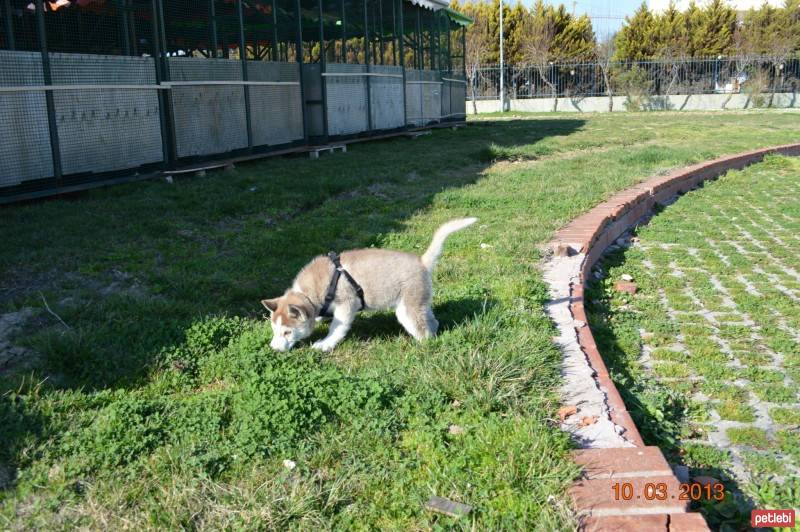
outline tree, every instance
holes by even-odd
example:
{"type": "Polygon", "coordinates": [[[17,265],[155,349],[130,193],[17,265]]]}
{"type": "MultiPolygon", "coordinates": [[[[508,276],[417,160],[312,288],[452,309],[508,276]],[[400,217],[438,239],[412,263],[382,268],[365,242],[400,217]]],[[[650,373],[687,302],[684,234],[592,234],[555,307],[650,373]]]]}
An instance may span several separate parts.
{"type": "Polygon", "coordinates": [[[794,43],[791,38],[788,27],[784,24],[777,25],[768,42],[769,43],[767,57],[769,57],[774,72],[772,78],[772,88],[767,106],[772,107],[776,93],[783,85],[786,61],[791,56],[794,51],[794,43]]]}
{"type": "Polygon", "coordinates": [[[556,33],[551,51],[552,55],[562,60],[569,60],[586,59],[593,54],[596,41],[590,18],[586,15],[575,17],[565,13],[561,4],[558,13],[558,18],[555,23],[556,27],[556,33]]]}
{"type": "Polygon", "coordinates": [[[625,23],[616,36],[616,59],[620,60],[635,61],[651,59],[655,54],[656,23],[653,15],[649,9],[646,2],[643,2],[632,17],[625,17],[625,23]]]}
{"type": "Polygon", "coordinates": [[[542,0],[538,0],[532,9],[532,16],[529,23],[525,28],[523,48],[523,55],[527,63],[534,67],[542,81],[550,88],[554,100],[553,111],[557,111],[558,97],[557,85],[550,78],[554,58],[551,53],[551,49],[556,33],[554,14],[552,7],[543,5],[542,0]]]}
{"type": "Polygon", "coordinates": [[[759,9],[751,8],[745,15],[742,23],[738,31],[738,36],[733,40],[736,48],[745,48],[750,55],[762,55],[767,54],[771,51],[773,35],[777,32],[783,33],[785,23],[782,12],[765,2],[759,9]]]}
{"type": "Polygon", "coordinates": [[[668,7],[662,15],[656,19],[656,57],[663,61],[660,71],[668,80],[667,85],[663,92],[664,97],[669,97],[689,56],[690,45],[683,14],[677,10],[673,1],[671,0],[668,7]]]}
{"type": "Polygon", "coordinates": [[[728,55],[733,49],[733,38],[737,24],[737,18],[736,11],[721,0],[711,0],[702,11],[701,23],[697,33],[698,39],[695,44],[694,56],[708,57],[722,55],[728,55]]]}
{"type": "Polygon", "coordinates": [[[608,112],[613,112],[613,92],[611,82],[611,70],[614,63],[615,49],[615,44],[616,36],[613,35],[602,41],[596,41],[595,52],[595,57],[603,78],[606,94],[608,98],[608,112]]]}
{"type": "MultiPolygon", "coordinates": [[[[493,0],[488,3],[482,3],[486,13],[488,22],[489,47],[486,59],[488,63],[495,64],[499,63],[499,20],[500,0],[493,0]]],[[[505,20],[509,15],[509,7],[504,3],[504,8],[503,15],[505,24],[505,20]]]]}
{"type": "Polygon", "coordinates": [[[524,26],[529,23],[530,13],[521,2],[517,2],[513,7],[504,9],[504,49],[505,59],[508,64],[518,64],[523,62],[522,44],[524,39],[524,26]]]}
{"type": "Polygon", "coordinates": [[[794,51],[800,52],[800,0],[785,0],[784,9],[787,32],[793,44],[794,51]]]}
{"type": "MultiPolygon", "coordinates": [[[[745,76],[755,62],[756,51],[755,50],[754,40],[752,39],[746,26],[740,26],[734,34],[734,48],[735,66],[736,70],[735,74],[735,78],[737,85],[745,76]]],[[[723,102],[722,107],[724,109],[732,98],[735,90],[732,90],[728,95],[725,101],[723,102]]]]}
{"type": "Polygon", "coordinates": [[[674,55],[688,55],[689,51],[688,42],[688,35],[684,15],[676,7],[674,1],[670,0],[668,7],[655,21],[655,30],[656,46],[655,57],[670,57],[674,55]]]}
{"type": "Polygon", "coordinates": [[[698,51],[701,46],[701,40],[703,37],[701,34],[704,16],[703,11],[699,8],[694,0],[691,0],[687,8],[683,13],[683,19],[686,33],[688,40],[688,56],[693,57],[700,55],[698,51]]]}
{"type": "MultiPolygon", "coordinates": [[[[743,22],[734,39],[737,53],[750,56],[760,55],[769,58],[770,66],[755,73],[761,82],[752,84],[756,85],[771,86],[770,97],[767,105],[772,106],[776,92],[783,83],[785,62],[796,49],[794,30],[793,10],[799,10],[800,2],[795,1],[787,1],[783,8],[774,8],[765,2],[759,9],[751,8],[745,16],[743,22]]],[[[755,61],[740,60],[749,67],[755,61]]]]}
{"type": "Polygon", "coordinates": [[[490,49],[489,32],[489,22],[484,3],[474,4],[470,2],[460,7],[461,11],[474,19],[474,24],[466,28],[466,46],[464,62],[467,81],[470,87],[474,114],[477,114],[476,93],[476,85],[480,67],[485,61],[490,49]]]}

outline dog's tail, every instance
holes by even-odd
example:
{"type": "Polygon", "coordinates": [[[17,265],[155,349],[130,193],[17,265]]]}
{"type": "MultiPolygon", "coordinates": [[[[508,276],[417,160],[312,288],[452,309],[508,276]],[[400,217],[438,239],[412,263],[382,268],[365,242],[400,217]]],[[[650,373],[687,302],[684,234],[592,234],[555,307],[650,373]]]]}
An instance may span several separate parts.
{"type": "Polygon", "coordinates": [[[426,251],[421,258],[422,263],[429,272],[433,272],[437,262],[443,250],[443,246],[445,241],[451,234],[463,229],[475,223],[478,218],[470,217],[471,218],[458,219],[450,221],[438,228],[434,235],[431,243],[426,251]]]}

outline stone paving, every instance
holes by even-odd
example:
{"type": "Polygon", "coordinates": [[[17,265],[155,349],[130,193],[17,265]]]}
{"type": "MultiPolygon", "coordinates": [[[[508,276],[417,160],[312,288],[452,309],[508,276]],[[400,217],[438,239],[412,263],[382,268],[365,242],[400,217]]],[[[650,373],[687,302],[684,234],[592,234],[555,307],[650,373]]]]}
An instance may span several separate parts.
{"type": "Polygon", "coordinates": [[[664,418],[662,434],[651,437],[668,452],[671,461],[687,464],[695,478],[713,477],[724,481],[731,495],[724,504],[735,504],[738,514],[723,506],[705,508],[710,523],[742,522],[749,507],[800,507],[800,300],[800,160],[772,156],[763,163],[728,175],[682,197],[642,227],[629,245],[619,246],[598,267],[590,318],[594,330],[603,329],[609,334],[598,343],[605,358],[616,357],[610,368],[619,388],[627,387],[641,402],[655,426],[664,418]],[[620,281],[635,282],[635,295],[618,290],[620,281]],[[619,378],[621,367],[632,381],[619,378]],[[666,407],[677,404],[679,415],[666,407]]]}

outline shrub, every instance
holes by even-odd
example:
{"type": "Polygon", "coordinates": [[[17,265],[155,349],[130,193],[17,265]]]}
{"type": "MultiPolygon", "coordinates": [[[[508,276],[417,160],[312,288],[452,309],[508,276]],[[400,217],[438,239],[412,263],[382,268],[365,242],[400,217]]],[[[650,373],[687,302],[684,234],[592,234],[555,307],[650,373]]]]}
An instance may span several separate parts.
{"type": "Polygon", "coordinates": [[[769,87],[769,75],[767,71],[757,66],[750,70],[747,80],[742,85],[743,92],[747,95],[750,102],[750,107],[764,107],[766,103],[765,94],[769,87]]]}
{"type": "Polygon", "coordinates": [[[627,96],[625,104],[627,111],[640,111],[646,108],[649,103],[652,87],[652,81],[649,79],[646,71],[635,64],[630,68],[618,70],[614,73],[614,85],[627,96]]]}

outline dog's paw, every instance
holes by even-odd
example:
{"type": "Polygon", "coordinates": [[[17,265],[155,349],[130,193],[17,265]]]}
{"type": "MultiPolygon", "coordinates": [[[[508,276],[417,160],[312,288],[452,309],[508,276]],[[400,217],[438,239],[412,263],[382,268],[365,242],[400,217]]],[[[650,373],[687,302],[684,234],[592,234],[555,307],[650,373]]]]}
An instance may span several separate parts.
{"type": "Polygon", "coordinates": [[[314,349],[325,352],[329,352],[333,350],[336,344],[334,343],[328,342],[324,340],[320,340],[315,342],[310,346],[314,349]]]}

